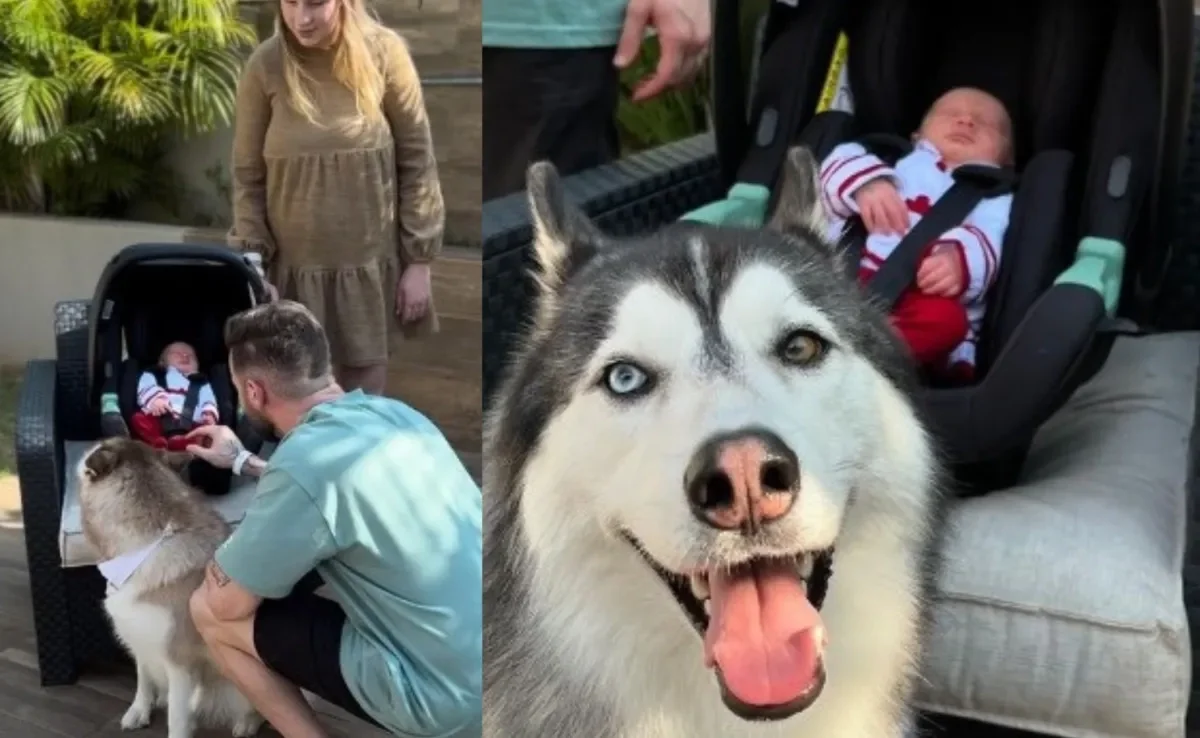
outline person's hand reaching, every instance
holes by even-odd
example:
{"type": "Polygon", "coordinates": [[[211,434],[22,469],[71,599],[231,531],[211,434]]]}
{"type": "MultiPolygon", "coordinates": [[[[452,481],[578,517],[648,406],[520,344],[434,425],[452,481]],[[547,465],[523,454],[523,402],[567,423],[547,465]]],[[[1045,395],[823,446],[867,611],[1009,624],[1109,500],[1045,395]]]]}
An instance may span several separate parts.
{"type": "Polygon", "coordinates": [[[881,178],[867,183],[855,192],[853,197],[858,207],[864,225],[869,233],[881,235],[903,235],[909,230],[909,214],[907,208],[896,187],[889,179],[881,178]]]}
{"type": "Polygon", "coordinates": [[[711,17],[710,0],[630,0],[626,9],[625,20],[614,60],[615,66],[624,69],[637,57],[648,27],[654,27],[660,46],[660,57],[653,75],[638,82],[632,94],[632,101],[639,102],[652,98],[667,90],[687,84],[702,70],[711,38],[711,17]]]}
{"type": "Polygon", "coordinates": [[[146,407],[147,414],[155,417],[159,417],[172,412],[169,399],[165,394],[161,394],[151,400],[146,407]]]}
{"type": "Polygon", "coordinates": [[[954,246],[940,246],[924,260],[918,268],[917,279],[917,287],[924,294],[940,297],[958,297],[963,291],[965,275],[961,259],[954,246]]]}
{"type": "Polygon", "coordinates": [[[244,449],[244,445],[231,427],[223,425],[202,425],[193,429],[186,437],[190,443],[187,448],[187,452],[217,468],[224,469],[231,469],[235,460],[244,449]]]}

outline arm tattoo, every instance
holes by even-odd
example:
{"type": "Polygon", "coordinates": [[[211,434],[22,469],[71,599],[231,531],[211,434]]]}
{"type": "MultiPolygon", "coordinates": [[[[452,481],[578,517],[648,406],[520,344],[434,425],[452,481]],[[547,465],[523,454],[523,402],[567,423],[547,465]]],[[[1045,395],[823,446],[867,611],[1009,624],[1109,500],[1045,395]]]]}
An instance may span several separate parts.
{"type": "Polygon", "coordinates": [[[232,581],[230,577],[226,574],[216,562],[212,561],[208,566],[209,573],[213,581],[217,587],[224,587],[232,581]]]}
{"type": "Polygon", "coordinates": [[[238,455],[245,448],[239,439],[234,438],[225,441],[221,444],[218,453],[225,458],[231,463],[238,455]]]}

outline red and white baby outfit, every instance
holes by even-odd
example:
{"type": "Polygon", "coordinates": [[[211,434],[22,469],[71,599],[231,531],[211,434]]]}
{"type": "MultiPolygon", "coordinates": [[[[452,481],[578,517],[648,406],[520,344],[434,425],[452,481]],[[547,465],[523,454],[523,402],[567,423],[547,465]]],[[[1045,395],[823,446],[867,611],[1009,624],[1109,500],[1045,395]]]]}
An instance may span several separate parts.
{"type": "MultiPolygon", "coordinates": [[[[163,374],[163,382],[160,386],[156,371],[146,371],[140,376],[137,392],[137,403],[140,410],[132,416],[132,432],[141,440],[153,446],[173,450],[185,450],[189,442],[183,434],[169,435],[163,432],[163,420],[172,416],[152,416],[147,410],[151,402],[164,396],[168,399],[172,415],[177,417],[183,414],[188,393],[192,385],[192,380],[178,368],[168,367],[163,374]]],[[[193,426],[203,423],[207,417],[216,422],[219,414],[215,396],[210,384],[205,382],[199,389],[195,408],[191,418],[186,419],[193,426]]]]}
{"type": "MultiPolygon", "coordinates": [[[[969,377],[975,363],[976,345],[986,305],[986,296],[997,275],[1003,239],[1008,226],[1013,197],[1010,193],[982,200],[962,222],[928,245],[922,259],[937,249],[952,248],[958,256],[964,276],[962,293],[951,298],[926,295],[913,284],[892,309],[892,322],[921,366],[948,371],[956,376],[969,377]]],[[[836,240],[841,237],[848,219],[860,213],[853,196],[866,184],[886,176],[895,185],[908,210],[910,230],[955,183],[951,171],[934,145],[923,139],[917,142],[912,151],[891,167],[856,142],[838,145],[821,166],[820,178],[824,206],[832,220],[830,237],[836,240]]],[[[903,239],[903,235],[868,234],[859,268],[859,281],[868,281],[903,239]]]]}

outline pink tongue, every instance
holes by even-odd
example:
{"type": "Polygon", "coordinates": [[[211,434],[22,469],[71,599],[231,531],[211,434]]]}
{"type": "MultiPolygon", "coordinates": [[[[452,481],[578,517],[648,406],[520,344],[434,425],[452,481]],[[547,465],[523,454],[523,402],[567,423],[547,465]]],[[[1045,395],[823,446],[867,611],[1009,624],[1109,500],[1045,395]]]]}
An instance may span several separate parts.
{"type": "Polygon", "coordinates": [[[798,575],[788,562],[767,565],[757,564],[753,568],[741,567],[734,571],[710,574],[711,616],[705,640],[707,662],[718,667],[725,686],[734,697],[749,705],[770,706],[789,703],[799,698],[812,687],[819,671],[820,637],[816,628],[821,625],[820,615],[808,600],[798,575]]]}

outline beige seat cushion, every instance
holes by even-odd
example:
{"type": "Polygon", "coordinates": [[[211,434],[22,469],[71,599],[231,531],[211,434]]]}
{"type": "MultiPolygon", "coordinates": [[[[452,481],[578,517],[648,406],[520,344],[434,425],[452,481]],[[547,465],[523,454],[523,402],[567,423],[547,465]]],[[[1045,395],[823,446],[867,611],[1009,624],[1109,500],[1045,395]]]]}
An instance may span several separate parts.
{"type": "MultiPolygon", "coordinates": [[[[93,446],[95,442],[65,442],[64,494],[60,530],[60,552],[64,567],[90,566],[97,564],[97,557],[82,535],[78,485],[75,471],[87,450],[93,446]]],[[[229,523],[236,526],[242,519],[254,494],[255,481],[248,477],[234,477],[229,493],[223,496],[211,498],[214,506],[229,523]]],[[[268,459],[272,449],[269,445],[259,454],[268,459]]]]}
{"type": "Polygon", "coordinates": [[[1118,339],[1108,363],[1039,433],[1017,488],[956,504],[926,676],[920,699],[927,709],[1060,736],[1098,738],[1180,738],[1183,734],[1191,674],[1189,639],[1182,590],[1191,450],[1200,350],[1200,333],[1118,339]]]}

